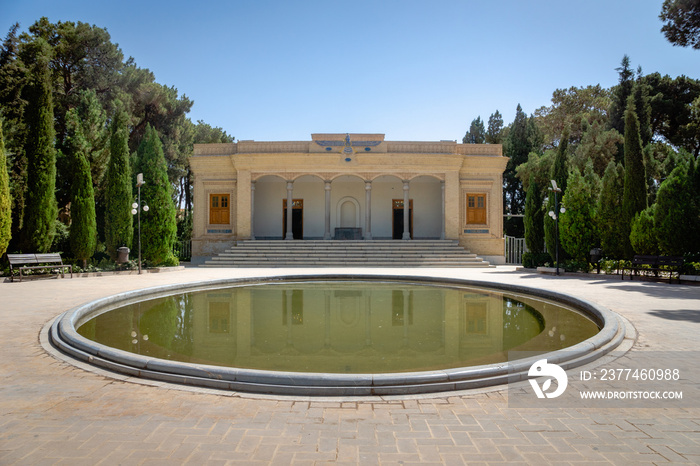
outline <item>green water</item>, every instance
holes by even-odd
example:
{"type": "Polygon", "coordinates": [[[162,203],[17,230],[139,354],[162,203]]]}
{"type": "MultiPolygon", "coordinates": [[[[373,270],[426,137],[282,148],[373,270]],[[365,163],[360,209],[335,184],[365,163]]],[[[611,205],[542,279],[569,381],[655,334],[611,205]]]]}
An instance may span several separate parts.
{"type": "Polygon", "coordinates": [[[506,361],[508,350],[547,352],[573,345],[598,333],[598,328],[592,321],[576,312],[547,301],[473,288],[455,288],[410,284],[354,282],[302,282],[267,284],[196,292],[149,300],[110,311],[87,321],[77,330],[81,335],[102,344],[134,353],[165,359],[223,366],[280,371],[349,373],[379,373],[432,370],[506,361]]]}

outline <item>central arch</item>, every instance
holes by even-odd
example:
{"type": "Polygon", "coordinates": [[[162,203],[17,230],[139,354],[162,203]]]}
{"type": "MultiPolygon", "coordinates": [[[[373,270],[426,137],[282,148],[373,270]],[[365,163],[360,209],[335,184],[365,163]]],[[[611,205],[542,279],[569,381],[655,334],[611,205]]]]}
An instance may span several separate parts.
{"type": "Polygon", "coordinates": [[[358,228],[361,226],[360,221],[360,204],[354,197],[348,196],[339,200],[337,206],[337,225],[341,228],[358,228]]]}
{"type": "Polygon", "coordinates": [[[331,223],[331,237],[350,239],[362,239],[362,232],[366,231],[367,227],[361,220],[362,216],[366,208],[363,201],[365,194],[365,181],[360,177],[356,175],[342,175],[333,179],[331,183],[331,205],[335,206],[334,211],[333,219],[331,223]],[[340,228],[355,229],[355,231],[351,231],[347,230],[339,231],[340,228]]]}

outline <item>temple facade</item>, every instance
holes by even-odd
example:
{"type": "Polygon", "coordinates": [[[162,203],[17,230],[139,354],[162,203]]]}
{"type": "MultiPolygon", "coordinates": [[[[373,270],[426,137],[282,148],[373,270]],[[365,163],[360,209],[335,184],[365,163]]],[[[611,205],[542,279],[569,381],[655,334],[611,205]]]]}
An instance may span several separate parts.
{"type": "Polygon", "coordinates": [[[289,241],[315,239],[376,240],[451,239],[494,264],[504,263],[502,176],[508,159],[502,156],[502,146],[493,144],[458,144],[454,141],[419,142],[409,141],[385,141],[384,134],[352,134],[312,134],[311,141],[243,141],[221,144],[196,144],[190,161],[194,179],[194,208],[192,250],[193,262],[201,261],[230,247],[238,240],[276,239],[289,241]]]}

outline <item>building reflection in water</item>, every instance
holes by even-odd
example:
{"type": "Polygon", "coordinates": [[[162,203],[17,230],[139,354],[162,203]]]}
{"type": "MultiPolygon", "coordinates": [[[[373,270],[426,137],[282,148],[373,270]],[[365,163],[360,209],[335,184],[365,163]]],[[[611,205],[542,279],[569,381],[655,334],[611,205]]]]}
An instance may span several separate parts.
{"type": "Polygon", "coordinates": [[[580,327],[586,339],[598,330],[592,322],[570,311],[555,317],[542,317],[558,306],[520,297],[516,299],[497,292],[402,284],[322,283],[301,283],[297,284],[272,284],[201,292],[149,301],[103,314],[85,324],[79,331],[88,338],[129,351],[133,345],[122,343],[119,328],[133,328],[133,322],[137,320],[140,333],[149,335],[149,339],[138,344],[142,354],[193,362],[270,370],[350,373],[367,373],[427,370],[507,361],[507,351],[513,349],[528,350],[531,341],[535,341],[547,351],[561,347],[563,340],[559,333],[552,339],[544,329],[580,327]],[[530,305],[540,306],[537,312],[530,305]]]}

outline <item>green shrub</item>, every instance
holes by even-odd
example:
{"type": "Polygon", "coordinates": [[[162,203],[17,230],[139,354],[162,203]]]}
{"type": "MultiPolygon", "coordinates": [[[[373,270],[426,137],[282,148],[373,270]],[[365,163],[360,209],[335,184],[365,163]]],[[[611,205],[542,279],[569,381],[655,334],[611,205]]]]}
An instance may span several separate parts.
{"type": "Polygon", "coordinates": [[[579,271],[587,273],[590,269],[590,264],[586,261],[576,260],[572,259],[564,262],[563,265],[564,270],[568,272],[579,272],[579,271]]]}
{"type": "Polygon", "coordinates": [[[620,267],[629,265],[629,261],[624,261],[613,259],[603,259],[600,261],[601,271],[607,274],[619,274],[620,267]]]}
{"type": "Polygon", "coordinates": [[[700,262],[686,262],[683,266],[681,270],[681,274],[686,275],[700,275],[700,262]]]}
{"type": "Polygon", "coordinates": [[[527,268],[534,268],[542,266],[549,262],[551,258],[549,254],[544,252],[536,253],[528,252],[524,252],[522,258],[523,266],[527,268]]]}
{"type": "Polygon", "coordinates": [[[60,221],[55,219],[55,225],[54,229],[55,233],[51,247],[51,251],[60,253],[68,256],[71,250],[70,245],[70,231],[69,227],[60,221]]]}
{"type": "Polygon", "coordinates": [[[170,267],[178,266],[179,264],[179,260],[174,254],[170,254],[163,262],[164,263],[160,264],[161,266],[170,267]]]}

